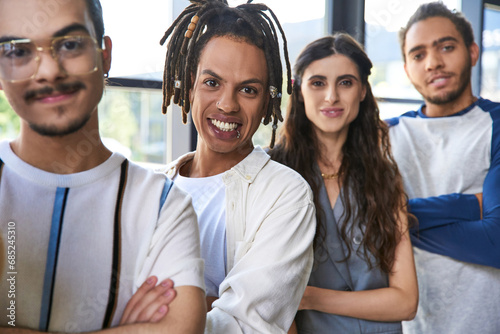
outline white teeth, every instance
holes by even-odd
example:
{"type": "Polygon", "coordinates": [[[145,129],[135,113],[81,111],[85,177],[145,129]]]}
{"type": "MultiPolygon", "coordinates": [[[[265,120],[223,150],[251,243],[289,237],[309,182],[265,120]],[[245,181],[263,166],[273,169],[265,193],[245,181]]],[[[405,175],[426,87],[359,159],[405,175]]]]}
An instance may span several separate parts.
{"type": "Polygon", "coordinates": [[[218,128],[219,129],[226,132],[235,130],[237,127],[238,126],[237,123],[229,123],[218,121],[220,120],[211,119],[212,124],[218,128]]]}

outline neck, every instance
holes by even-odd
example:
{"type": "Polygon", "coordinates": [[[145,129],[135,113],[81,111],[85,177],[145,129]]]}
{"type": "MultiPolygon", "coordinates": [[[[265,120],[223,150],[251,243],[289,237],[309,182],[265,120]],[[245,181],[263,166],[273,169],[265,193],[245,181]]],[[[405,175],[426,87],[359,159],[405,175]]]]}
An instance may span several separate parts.
{"type": "Polygon", "coordinates": [[[423,110],[426,116],[431,117],[444,117],[452,115],[457,113],[463,110],[468,107],[478,99],[473,95],[470,86],[460,97],[454,100],[444,104],[434,104],[428,101],[425,101],[426,105],[423,110]]]}
{"type": "Polygon", "coordinates": [[[207,177],[217,175],[229,170],[240,162],[251,153],[253,149],[253,144],[244,149],[237,149],[232,152],[226,153],[220,153],[208,148],[206,144],[203,142],[202,138],[198,137],[198,142],[196,151],[193,159],[189,166],[183,171],[183,175],[191,177],[207,177]]]}
{"type": "Polygon", "coordinates": [[[320,152],[318,164],[322,173],[329,174],[333,174],[337,173],[342,161],[342,148],[346,141],[347,137],[348,131],[341,131],[343,132],[333,134],[327,133],[316,133],[318,141],[320,145],[320,152]]]}
{"type": "Polygon", "coordinates": [[[16,155],[25,162],[35,167],[48,172],[59,174],[69,174],[81,172],[94,168],[108,159],[111,153],[103,144],[100,138],[97,123],[97,118],[91,118],[83,128],[69,135],[58,137],[59,136],[51,137],[41,135],[32,130],[24,121],[21,125],[21,135],[11,143],[11,147],[16,155]]]}

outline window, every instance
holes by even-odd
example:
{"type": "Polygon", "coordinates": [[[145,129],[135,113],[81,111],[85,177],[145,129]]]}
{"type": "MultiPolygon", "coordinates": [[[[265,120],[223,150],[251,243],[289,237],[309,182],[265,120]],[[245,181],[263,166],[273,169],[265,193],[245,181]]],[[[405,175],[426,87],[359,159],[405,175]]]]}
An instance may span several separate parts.
{"type": "MultiPolygon", "coordinates": [[[[192,126],[181,124],[181,117],[179,108],[175,106],[170,108],[166,117],[161,114],[161,92],[154,83],[162,80],[165,52],[165,47],[159,46],[158,42],[175,17],[183,10],[187,3],[180,0],[169,1],[159,0],[151,0],[138,6],[136,0],[123,0],[118,3],[112,0],[101,0],[105,17],[106,33],[113,39],[113,62],[110,74],[111,80],[134,87],[108,87],[99,108],[100,112],[101,134],[107,138],[112,138],[116,148],[121,148],[125,152],[130,151],[133,160],[157,163],[167,162],[194,148],[191,139],[192,126]]],[[[290,60],[292,64],[303,47],[313,40],[325,35],[325,0],[312,0],[305,3],[301,0],[268,0],[264,1],[276,14],[286,34],[290,60]]],[[[269,145],[272,130],[270,125],[261,125],[254,138],[254,144],[264,146],[269,145]]],[[[228,0],[230,6],[236,6],[247,1],[239,0],[228,0]]],[[[285,93],[281,109],[285,111],[288,97],[285,93]]]]}
{"type": "MultiPolygon", "coordinates": [[[[401,51],[398,38],[398,33],[401,27],[405,26],[408,20],[420,5],[432,1],[418,0],[409,2],[401,0],[380,0],[376,1],[365,1],[365,28],[366,32],[365,39],[366,43],[365,48],[374,65],[370,79],[374,95],[380,100],[379,105],[383,119],[397,116],[409,110],[413,110],[419,107],[422,99],[419,93],[415,90],[405,74],[401,51]]],[[[460,0],[448,0],[443,2],[450,8],[460,9],[460,0]]]]}
{"type": "MultiPolygon", "coordinates": [[[[106,32],[113,39],[113,62],[110,74],[111,80],[117,82],[117,86],[107,87],[99,108],[102,134],[107,144],[121,150],[135,160],[159,163],[168,162],[193,148],[191,126],[181,125],[181,112],[175,105],[165,116],[161,114],[161,82],[166,49],[159,45],[159,41],[173,20],[189,3],[184,0],[150,0],[139,2],[135,0],[102,0],[106,32]]],[[[365,0],[365,48],[374,65],[370,79],[375,96],[379,99],[382,119],[396,116],[406,111],[418,108],[423,100],[408,80],[404,71],[397,31],[404,25],[420,4],[430,0],[418,0],[410,2],[402,0],[365,0]]],[[[288,43],[289,55],[292,66],[298,54],[306,44],[327,34],[328,23],[325,18],[325,12],[331,0],[265,0],[266,4],[275,12],[285,31],[288,43]]],[[[500,7],[485,5],[484,16],[481,91],[482,96],[496,100],[500,98],[500,25],[500,7]]],[[[9,106],[2,91],[0,91],[0,138],[13,138],[19,131],[19,121],[9,106]]],[[[271,126],[261,126],[254,138],[255,143],[262,146],[268,146],[271,135],[271,126]]],[[[462,10],[462,0],[444,0],[447,7],[462,10]]],[[[228,0],[232,7],[246,2],[246,0],[228,0]]],[[[288,96],[284,94],[282,108],[284,112],[288,96]]],[[[487,0],[487,4],[499,1],[487,0]]],[[[477,6],[482,6],[481,1],[477,1],[477,6]]]]}
{"type": "Polygon", "coordinates": [[[496,101],[500,100],[500,17],[500,6],[487,5],[484,10],[484,26],[482,44],[483,49],[482,58],[481,96],[496,101]]]}
{"type": "Polygon", "coordinates": [[[19,123],[20,125],[19,119],[15,113],[10,106],[5,95],[3,91],[0,91],[0,140],[5,139],[11,139],[15,137],[19,131],[19,123]]]}
{"type": "MultiPolygon", "coordinates": [[[[264,3],[273,10],[283,28],[287,40],[290,62],[293,70],[294,62],[301,50],[309,43],[318,38],[323,37],[326,33],[325,10],[325,0],[310,0],[306,2],[302,0],[265,0],[264,3]]],[[[271,138],[272,129],[270,123],[266,126],[261,124],[253,139],[255,145],[259,145],[265,147],[269,145],[271,138]]],[[[284,87],[281,110],[284,115],[286,112],[286,105],[289,97],[286,93],[286,87],[284,87]]],[[[235,6],[247,2],[243,0],[228,0],[229,6],[235,6]]],[[[284,60],[283,63],[283,72],[286,76],[286,70],[284,60]]],[[[283,123],[279,123],[279,127],[283,123]]],[[[280,52],[283,53],[281,48],[280,52]]]]}

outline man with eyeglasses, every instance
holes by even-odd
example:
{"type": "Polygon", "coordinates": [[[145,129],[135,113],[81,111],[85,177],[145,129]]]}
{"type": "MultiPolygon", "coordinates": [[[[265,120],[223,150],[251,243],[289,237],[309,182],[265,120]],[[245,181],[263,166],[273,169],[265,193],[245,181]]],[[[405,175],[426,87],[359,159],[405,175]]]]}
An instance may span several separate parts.
{"type": "Polygon", "coordinates": [[[103,37],[102,11],[98,0],[0,0],[0,85],[21,121],[20,135],[13,140],[0,142],[0,241],[2,258],[0,272],[0,333],[68,332],[97,331],[110,327],[105,333],[203,333],[205,314],[203,264],[200,255],[196,216],[189,197],[162,175],[142,168],[128,161],[119,154],[110,152],[101,142],[98,130],[97,106],[103,94],[104,80],[110,68],[112,43],[108,37],[103,37]],[[168,279],[154,289],[163,289],[166,301],[177,295],[168,307],[168,314],[157,322],[139,323],[144,319],[158,319],[167,309],[161,306],[158,316],[137,313],[134,299],[126,306],[138,285],[146,280],[145,286],[152,286],[166,278],[171,278],[176,290],[168,279]]]}

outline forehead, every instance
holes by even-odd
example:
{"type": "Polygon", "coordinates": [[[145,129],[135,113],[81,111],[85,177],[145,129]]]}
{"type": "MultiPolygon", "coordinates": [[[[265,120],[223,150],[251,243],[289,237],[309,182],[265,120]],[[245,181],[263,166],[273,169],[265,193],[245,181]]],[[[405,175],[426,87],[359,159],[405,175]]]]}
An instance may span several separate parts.
{"type": "Polygon", "coordinates": [[[229,37],[213,37],[206,45],[201,52],[198,67],[198,71],[209,70],[213,71],[224,78],[244,81],[250,79],[258,79],[265,83],[268,78],[268,73],[266,60],[264,51],[252,44],[229,37]]]}
{"type": "Polygon", "coordinates": [[[442,17],[432,17],[418,22],[411,26],[406,35],[405,48],[405,53],[417,46],[431,46],[440,39],[446,37],[453,37],[464,44],[463,38],[450,19],[442,17]]]}
{"type": "Polygon", "coordinates": [[[0,38],[3,36],[12,36],[25,38],[38,39],[48,38],[61,29],[73,24],[80,24],[86,26],[90,34],[95,37],[95,33],[85,0],[0,0],[0,38]]]}
{"type": "Polygon", "coordinates": [[[336,77],[348,74],[353,75],[359,78],[359,72],[357,67],[355,63],[348,57],[344,55],[340,54],[333,54],[333,55],[314,61],[305,69],[304,74],[304,80],[306,80],[311,76],[319,75],[327,77],[336,77]]]}

